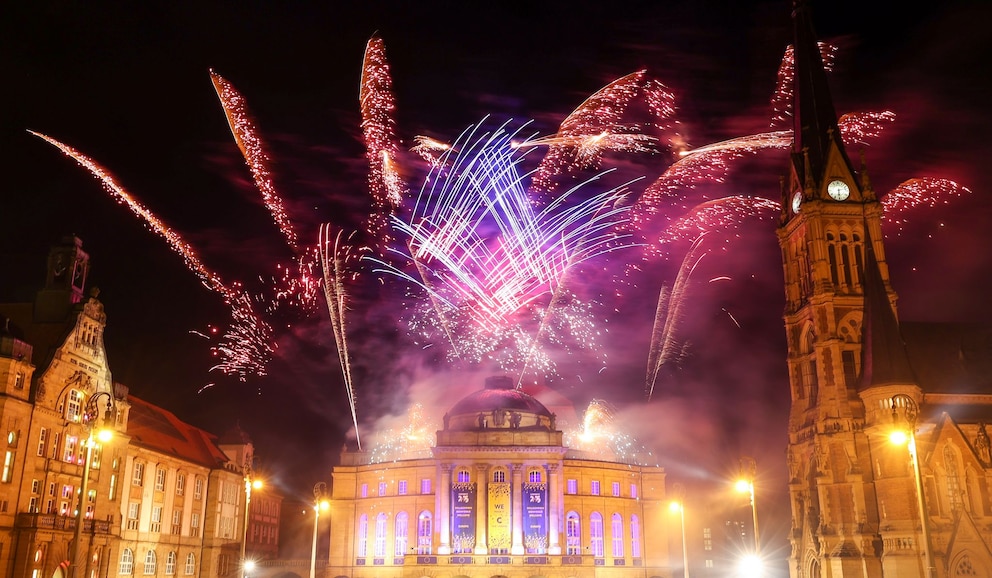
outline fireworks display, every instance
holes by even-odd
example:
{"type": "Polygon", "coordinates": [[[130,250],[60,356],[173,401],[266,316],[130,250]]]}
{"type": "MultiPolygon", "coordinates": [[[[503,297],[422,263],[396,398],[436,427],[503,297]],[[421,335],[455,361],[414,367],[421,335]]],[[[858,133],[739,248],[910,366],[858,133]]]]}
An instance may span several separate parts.
{"type": "MultiPolygon", "coordinates": [[[[522,373],[526,366],[541,368],[541,374],[554,364],[540,353],[539,340],[546,338],[562,346],[573,342],[586,346],[594,340],[591,333],[579,331],[591,323],[580,321],[582,308],[564,305],[575,300],[561,289],[568,270],[604,253],[630,247],[627,237],[617,230],[627,209],[616,203],[625,192],[622,186],[580,198],[581,187],[574,188],[539,210],[529,196],[520,168],[529,147],[513,145],[523,127],[511,130],[506,123],[487,133],[480,123],[465,131],[442,160],[443,174],[428,175],[408,218],[394,220],[395,230],[407,240],[406,260],[415,266],[418,286],[427,293],[431,309],[418,316],[435,323],[450,342],[452,358],[477,363],[488,358],[502,369],[522,373]],[[558,327],[567,333],[549,336],[558,327]]],[[[410,273],[377,260],[380,265],[404,279],[413,280],[410,273]]],[[[417,325],[428,330],[426,320],[417,325]]]]}
{"type": "Polygon", "coordinates": [[[369,166],[368,189],[372,202],[372,207],[366,227],[373,239],[386,232],[389,217],[402,202],[404,193],[404,185],[395,165],[398,154],[398,147],[394,117],[395,101],[392,91],[392,84],[383,39],[374,36],[367,43],[361,77],[359,99],[362,118],[362,128],[369,166]]]}
{"type": "MultiPolygon", "coordinates": [[[[718,251],[706,241],[726,241],[750,227],[768,228],[781,211],[777,191],[734,194],[723,186],[742,160],[764,154],[783,156],[792,143],[792,49],[786,50],[771,101],[770,129],[691,148],[677,115],[676,92],[641,70],[614,80],[587,98],[560,122],[543,117],[544,124],[487,118],[455,135],[401,139],[393,82],[382,38],[373,35],[364,48],[357,107],[368,173],[366,184],[333,191],[351,207],[362,205],[362,216],[328,213],[311,215],[316,231],[296,226],[290,208],[276,188],[274,149],[267,149],[241,93],[212,69],[209,74],[235,141],[267,211],[294,259],[290,264],[257,263],[260,288],[224,281],[179,234],[129,194],[108,171],[82,153],[43,134],[35,133],[84,167],[180,256],[189,270],[230,308],[230,327],[202,332],[216,358],[212,369],[241,381],[265,375],[282,339],[291,339],[281,316],[288,310],[332,336],[356,442],[377,463],[427,454],[435,426],[420,403],[410,405],[407,426],[358,435],[376,416],[362,414],[376,384],[362,383],[364,360],[353,352],[355,334],[368,333],[368,304],[354,295],[372,285],[387,297],[373,307],[401,329],[395,358],[409,353],[436,357],[446,370],[509,372],[518,381],[583,381],[608,368],[612,320],[629,305],[615,286],[661,287],[646,348],[644,394],[649,402],[665,384],[666,372],[684,361],[687,343],[678,332],[691,313],[693,274],[702,262],[719,265],[718,251]],[[322,297],[328,317],[317,314],[322,297]]],[[[616,409],[599,397],[588,406],[581,427],[566,432],[567,445],[632,463],[645,453],[616,422],[616,409]]],[[[887,229],[901,231],[917,209],[932,209],[972,192],[952,180],[914,177],[882,196],[887,229]]],[[[888,111],[845,113],[837,122],[847,145],[869,143],[895,122],[896,114],[888,111]]],[[[757,122],[732,124],[728,135],[764,130],[765,112],[757,122]]],[[[825,64],[832,67],[836,48],[820,43],[825,64]]]]}

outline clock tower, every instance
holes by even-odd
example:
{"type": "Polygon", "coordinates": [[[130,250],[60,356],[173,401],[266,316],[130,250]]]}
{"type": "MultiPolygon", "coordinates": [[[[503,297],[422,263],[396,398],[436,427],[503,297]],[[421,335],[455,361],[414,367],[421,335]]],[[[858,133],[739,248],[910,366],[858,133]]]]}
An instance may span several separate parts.
{"type": "Polygon", "coordinates": [[[880,223],[882,209],[863,167],[856,172],[845,148],[827,83],[827,77],[813,28],[809,2],[797,0],[794,5],[794,122],[789,177],[783,180],[782,211],[777,232],[783,259],[786,303],[784,317],[788,348],[788,370],[791,393],[788,458],[792,521],[790,571],[793,577],[880,577],[881,569],[877,511],[865,419],[865,405],[861,398],[865,333],[866,275],[875,274],[874,290],[893,319],[896,296],[889,283],[880,223]]]}

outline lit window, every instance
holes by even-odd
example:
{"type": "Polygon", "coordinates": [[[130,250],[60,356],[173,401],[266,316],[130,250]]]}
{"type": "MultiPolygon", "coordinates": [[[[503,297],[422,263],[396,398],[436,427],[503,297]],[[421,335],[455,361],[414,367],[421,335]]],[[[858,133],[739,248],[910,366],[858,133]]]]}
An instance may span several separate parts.
{"type": "Polygon", "coordinates": [[[154,575],[156,572],[156,568],[157,564],[155,550],[150,550],[146,553],[143,572],[144,575],[154,575]]]}
{"type": "Polygon", "coordinates": [[[176,495],[183,496],[185,491],[185,474],[181,472],[177,474],[176,483],[176,495]]]}
{"type": "Polygon", "coordinates": [[[591,486],[590,491],[592,495],[600,495],[600,483],[601,482],[593,480],[595,481],[591,481],[591,486]]]}
{"type": "Polygon", "coordinates": [[[456,480],[460,483],[466,483],[470,482],[470,475],[469,470],[463,469],[457,471],[456,480]]]}
{"type": "Polygon", "coordinates": [[[612,552],[613,558],[622,558],[624,555],[623,532],[623,521],[621,515],[618,513],[613,513],[611,521],[611,532],[612,552]]]}
{"type": "Polygon", "coordinates": [[[387,523],[388,519],[386,513],[379,513],[376,518],[375,527],[374,557],[381,558],[385,556],[386,546],[386,541],[387,523]]]}
{"type": "Polygon", "coordinates": [[[126,525],[127,530],[137,530],[138,528],[140,509],[140,502],[130,502],[128,509],[128,515],[126,525]]]}
{"type": "Polygon", "coordinates": [[[155,489],[158,491],[164,491],[165,487],[166,475],[165,469],[161,468],[156,468],[156,472],[155,489]]]}
{"type": "Polygon", "coordinates": [[[590,517],[590,545],[593,556],[601,559],[604,555],[604,528],[602,515],[597,512],[593,512],[590,517]]]}
{"type": "Polygon", "coordinates": [[[5,452],[3,468],[0,474],[0,482],[6,483],[10,483],[12,479],[15,458],[15,454],[13,451],[9,450],[5,452]]]}
{"type": "Polygon", "coordinates": [[[574,495],[577,494],[577,479],[568,479],[566,483],[566,493],[574,495]]]}
{"type": "Polygon", "coordinates": [[[630,487],[630,497],[634,499],[638,499],[638,489],[636,484],[631,484],[630,487]]]}
{"type": "Polygon", "coordinates": [[[191,576],[195,574],[196,565],[195,562],[195,555],[192,553],[188,553],[186,559],[184,574],[187,576],[191,576]]]}
{"type": "Polygon", "coordinates": [[[75,390],[70,390],[67,396],[67,401],[65,413],[65,419],[68,421],[75,422],[80,420],[80,412],[82,400],[82,392],[75,390]]]}
{"type": "Polygon", "coordinates": [[[170,551],[167,556],[165,568],[165,575],[171,576],[176,574],[176,554],[174,551],[170,551]]]}
{"type": "Polygon", "coordinates": [[[639,520],[638,516],[635,514],[631,516],[630,526],[631,532],[631,552],[633,558],[641,558],[641,546],[640,533],[639,520]]]}
{"type": "Polygon", "coordinates": [[[117,474],[111,474],[110,481],[109,494],[109,498],[113,501],[116,497],[117,483],[117,474]]]}
{"type": "Polygon", "coordinates": [[[387,483],[385,482],[379,482],[378,487],[378,495],[381,496],[385,496],[387,492],[387,483]]]}
{"type": "Polygon", "coordinates": [[[368,518],[366,514],[362,514],[359,518],[358,522],[357,539],[357,557],[362,558],[367,557],[368,518]]]}
{"type": "Polygon", "coordinates": [[[70,463],[74,462],[74,459],[78,438],[74,436],[67,436],[65,442],[64,450],[63,455],[63,461],[70,463]]]}
{"type": "Polygon", "coordinates": [[[364,498],[368,497],[368,485],[367,483],[363,483],[360,487],[360,497],[364,498]]]}
{"type": "Polygon", "coordinates": [[[403,556],[407,553],[408,541],[408,514],[403,511],[399,511],[396,516],[394,526],[394,556],[403,556]]]}
{"type": "Polygon", "coordinates": [[[580,520],[578,514],[571,510],[566,516],[566,555],[581,555],[580,529],[580,520]]]}
{"type": "Polygon", "coordinates": [[[43,457],[45,454],[46,444],[48,431],[46,428],[42,427],[39,432],[39,442],[37,447],[37,451],[36,455],[43,457]]]}
{"type": "Polygon", "coordinates": [[[133,469],[132,481],[132,485],[137,486],[143,486],[144,464],[140,462],[135,462],[133,469]]]}
{"type": "Polygon", "coordinates": [[[531,483],[540,483],[542,480],[542,474],[540,470],[531,470],[528,475],[528,481],[531,483]]]}
{"type": "Polygon", "coordinates": [[[152,510],[150,532],[161,532],[162,507],[161,505],[155,505],[152,510]]]}
{"type": "Polygon", "coordinates": [[[24,372],[16,372],[15,377],[14,388],[19,390],[24,388],[25,376],[24,372]]]}
{"type": "Polygon", "coordinates": [[[133,575],[133,564],[134,560],[132,551],[129,548],[125,548],[122,552],[119,567],[119,574],[124,575],[133,575]]]}
{"type": "Polygon", "coordinates": [[[432,554],[432,517],[431,513],[427,511],[422,511],[418,517],[418,538],[417,553],[421,555],[428,555],[432,554]]]}
{"type": "Polygon", "coordinates": [[[201,478],[196,478],[194,482],[194,499],[199,500],[202,498],[203,482],[201,478]]]}
{"type": "Polygon", "coordinates": [[[407,495],[408,491],[407,486],[407,480],[401,480],[398,482],[397,491],[398,495],[407,495]]]}
{"type": "Polygon", "coordinates": [[[621,494],[620,486],[620,482],[612,482],[612,495],[615,497],[619,497],[621,494]]]}
{"type": "Polygon", "coordinates": [[[429,478],[421,479],[421,494],[432,494],[431,485],[431,481],[429,478]]]}

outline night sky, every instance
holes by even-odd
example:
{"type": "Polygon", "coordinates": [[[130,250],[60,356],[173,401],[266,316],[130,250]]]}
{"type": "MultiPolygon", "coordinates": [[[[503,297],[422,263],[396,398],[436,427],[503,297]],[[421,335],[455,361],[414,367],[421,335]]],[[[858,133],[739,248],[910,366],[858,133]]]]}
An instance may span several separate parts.
{"type": "MultiPolygon", "coordinates": [[[[107,168],[129,192],[188,241],[213,270],[250,285],[292,257],[272,221],[233,140],[209,76],[212,68],[243,94],[266,146],[277,188],[303,238],[312,243],[322,222],[354,227],[368,206],[358,93],[364,47],[374,33],[384,40],[393,78],[398,135],[407,149],[418,134],[449,141],[484,116],[532,122],[534,131],[548,135],[584,99],[615,78],[643,69],[675,92],[681,131],[692,147],[768,130],[776,72],[792,34],[789,3],[783,0],[746,2],[504,3],[405,2],[221,3],[21,3],[8,7],[0,25],[0,60],[4,81],[0,119],[0,301],[28,301],[43,282],[47,248],[68,233],[81,237],[108,315],[106,342],[113,378],[129,386],[133,394],[172,410],[182,418],[218,434],[237,422],[255,439],[261,468],[288,491],[306,494],[316,480],[327,480],[352,421],[323,304],[311,317],[276,327],[278,350],[267,376],[240,381],[211,371],[210,343],[194,333],[226,322],[228,310],[162,241],[73,161],[26,131],[38,131],[75,147],[107,168]]],[[[623,276],[618,289],[601,286],[588,271],[580,284],[599,306],[607,364],[570,357],[547,384],[571,398],[580,412],[592,398],[606,399],[676,481],[714,483],[734,473],[740,455],[757,456],[767,538],[781,545],[790,524],[783,504],[788,393],[781,314],[784,302],[774,220],[764,219],[710,238],[714,248],[693,277],[676,337],[687,346],[684,360],[666,367],[650,404],[643,403],[645,366],[658,290],[673,282],[687,246],[669,246],[665,257],[647,262],[618,252],[598,264],[617,273],[632,261],[645,271],[623,276]]],[[[992,213],[986,185],[992,178],[990,63],[992,6],[984,2],[945,2],[909,9],[905,4],[841,1],[813,6],[818,35],[839,47],[831,81],[837,112],[892,110],[897,120],[866,147],[848,148],[854,162],[864,148],[874,189],[882,194],[912,176],[952,178],[973,192],[953,202],[906,211],[904,227],[886,224],[888,258],[903,320],[992,321],[988,292],[992,213]]],[[[368,273],[348,316],[359,413],[365,432],[404,412],[411,400],[444,406],[480,386],[490,367],[452,369],[435,348],[414,346],[401,321],[409,300],[389,281],[368,273]]],[[[674,216],[701,199],[743,194],[778,200],[779,180],[788,170],[785,152],[771,151],[741,160],[724,183],[701,186],[667,209],[674,216]]],[[[652,154],[611,155],[605,161],[642,191],[673,161],[669,150],[652,154]]]]}

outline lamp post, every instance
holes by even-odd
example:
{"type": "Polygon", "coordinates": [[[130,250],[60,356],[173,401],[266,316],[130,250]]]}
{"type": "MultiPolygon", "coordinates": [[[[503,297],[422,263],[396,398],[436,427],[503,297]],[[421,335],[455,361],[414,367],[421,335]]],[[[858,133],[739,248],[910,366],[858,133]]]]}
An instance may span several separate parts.
{"type": "MultiPolygon", "coordinates": [[[[82,417],[82,423],[86,431],[87,436],[83,443],[86,449],[75,524],[74,535],[70,551],[71,578],[79,578],[82,574],[77,572],[79,565],[78,559],[85,515],[85,509],[88,491],[88,484],[91,466],[93,448],[96,444],[94,438],[93,431],[98,421],[105,423],[112,419],[113,399],[110,393],[101,391],[93,394],[87,401],[82,417]],[[99,411],[98,401],[103,395],[107,398],[105,414],[101,417],[99,411]]],[[[111,430],[101,429],[97,434],[97,438],[103,442],[109,441],[112,435],[111,430]]]]}
{"type": "Polygon", "coordinates": [[[906,443],[908,448],[912,463],[916,489],[918,510],[922,530],[923,542],[921,549],[924,567],[924,577],[933,578],[933,571],[930,550],[931,541],[927,519],[925,497],[923,488],[921,468],[917,450],[915,432],[919,411],[919,407],[913,398],[905,394],[896,394],[891,399],[891,407],[893,424],[905,424],[906,428],[900,428],[894,431],[890,439],[897,444],[906,443]],[[902,417],[898,413],[898,408],[902,408],[902,417]]]}
{"type": "Polygon", "coordinates": [[[248,572],[255,566],[246,559],[246,550],[248,531],[250,502],[252,489],[259,489],[263,485],[261,480],[254,479],[249,457],[245,462],[243,471],[244,475],[245,501],[243,531],[240,558],[242,572],[242,576],[247,576],[248,572]]]}
{"type": "Polygon", "coordinates": [[[326,484],[322,482],[318,482],[313,488],[314,502],[314,523],[311,555],[310,578],[315,578],[316,574],[316,558],[318,531],[318,523],[321,510],[328,508],[328,503],[326,499],[326,484]]]}
{"type": "Polygon", "coordinates": [[[684,503],[685,489],[683,485],[676,482],[673,486],[673,494],[675,498],[671,503],[670,508],[673,512],[677,511],[680,516],[681,535],[682,541],[683,567],[683,578],[689,578],[688,552],[686,538],[685,520],[684,509],[685,511],[684,503]]]}
{"type": "Polygon", "coordinates": [[[754,541],[754,553],[756,557],[760,557],[760,543],[758,519],[755,498],[756,462],[754,458],[748,457],[742,457],[740,460],[740,477],[736,484],[737,490],[749,494],[749,501],[752,514],[754,541]]]}

